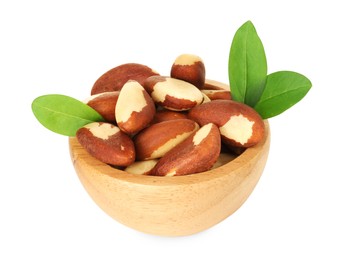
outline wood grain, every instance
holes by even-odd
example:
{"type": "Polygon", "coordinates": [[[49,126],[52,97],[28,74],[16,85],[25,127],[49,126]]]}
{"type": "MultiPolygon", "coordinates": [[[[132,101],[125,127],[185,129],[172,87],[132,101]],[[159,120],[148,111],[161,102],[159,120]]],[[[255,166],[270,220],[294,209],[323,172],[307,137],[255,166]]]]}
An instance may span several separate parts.
{"type": "Polygon", "coordinates": [[[190,235],[207,229],[225,219],[237,210],[247,199],[256,185],[265,167],[270,145],[270,135],[269,124],[265,120],[266,130],[265,138],[257,145],[248,149],[231,162],[209,171],[193,175],[170,177],[144,176],[130,174],[107,165],[90,156],[80,145],[75,137],[69,139],[70,152],[74,167],[82,184],[91,197],[97,204],[101,208],[114,219],[127,226],[146,233],[165,236],[179,236],[190,235]]]}

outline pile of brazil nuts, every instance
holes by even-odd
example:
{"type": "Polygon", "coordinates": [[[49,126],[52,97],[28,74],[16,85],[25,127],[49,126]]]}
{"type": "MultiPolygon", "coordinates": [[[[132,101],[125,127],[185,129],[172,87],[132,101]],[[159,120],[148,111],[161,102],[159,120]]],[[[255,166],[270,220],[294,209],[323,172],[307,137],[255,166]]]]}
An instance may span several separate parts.
{"type": "Polygon", "coordinates": [[[76,137],[80,144],[93,156],[103,162],[131,173],[159,176],[174,176],[192,174],[206,171],[222,164],[219,160],[227,149],[236,153],[240,153],[245,149],[258,143],[264,136],[264,122],[260,115],[252,108],[244,104],[232,100],[228,85],[211,80],[205,79],[205,67],[201,58],[195,55],[183,54],[176,58],[171,68],[170,76],[162,76],[147,66],[135,63],[129,63],[118,66],[104,73],[94,84],[91,91],[91,96],[84,102],[102,115],[106,122],[95,122],[84,126],[77,131],[76,137]]]}

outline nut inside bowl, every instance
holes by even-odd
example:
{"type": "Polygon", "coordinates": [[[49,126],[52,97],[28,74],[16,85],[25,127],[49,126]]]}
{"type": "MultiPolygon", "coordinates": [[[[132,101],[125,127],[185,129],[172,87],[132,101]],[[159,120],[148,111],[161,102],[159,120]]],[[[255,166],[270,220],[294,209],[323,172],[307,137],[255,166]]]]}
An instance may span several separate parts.
{"type": "Polygon", "coordinates": [[[164,177],[135,175],[114,168],[92,157],[78,142],[76,138],[69,138],[69,144],[71,157],[75,169],[81,182],[88,193],[97,204],[101,208],[114,219],[127,226],[146,233],[165,236],[179,236],[190,235],[207,229],[225,219],[237,210],[246,200],[252,192],[262,173],[266,163],[270,145],[270,131],[268,121],[265,121],[265,135],[263,140],[255,146],[247,149],[240,155],[230,162],[217,168],[205,172],[184,176],[164,177]]]}

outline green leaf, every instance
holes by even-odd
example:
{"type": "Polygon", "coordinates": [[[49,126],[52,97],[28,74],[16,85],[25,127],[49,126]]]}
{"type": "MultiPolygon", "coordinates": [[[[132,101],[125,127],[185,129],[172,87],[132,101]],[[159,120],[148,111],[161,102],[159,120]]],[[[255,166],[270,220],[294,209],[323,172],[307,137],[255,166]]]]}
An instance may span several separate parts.
{"type": "Polygon", "coordinates": [[[307,93],[310,89],[312,85],[309,79],[302,75],[298,73],[290,71],[280,71],[268,75],[267,82],[263,93],[259,101],[254,108],[262,117],[264,119],[276,116],[288,109],[301,100],[307,93]]]}
{"type": "Polygon", "coordinates": [[[228,66],[229,76],[232,98],[237,101],[244,103],[252,107],[256,104],[261,96],[266,83],[267,71],[267,64],[266,57],[263,45],[251,21],[248,21],[239,28],[234,36],[231,47],[229,57],[229,62],[228,66]]]}
{"type": "Polygon", "coordinates": [[[104,121],[100,114],[90,107],[84,103],[73,98],[64,95],[54,94],[37,97],[32,103],[32,110],[35,116],[41,124],[50,130],[57,133],[68,136],[74,136],[79,128],[89,123],[99,121],[104,121]]]}

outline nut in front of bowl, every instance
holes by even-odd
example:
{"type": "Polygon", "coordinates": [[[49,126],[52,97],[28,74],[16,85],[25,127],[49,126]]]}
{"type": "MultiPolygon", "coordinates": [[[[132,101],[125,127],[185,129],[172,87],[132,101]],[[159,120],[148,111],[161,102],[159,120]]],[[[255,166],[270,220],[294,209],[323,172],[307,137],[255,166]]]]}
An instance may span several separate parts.
{"type": "Polygon", "coordinates": [[[87,104],[96,110],[107,121],[99,123],[87,125],[79,129],[76,136],[80,144],[93,156],[103,162],[135,174],[161,176],[173,176],[193,174],[209,170],[232,160],[238,155],[235,151],[241,152],[245,149],[258,143],[264,136],[264,124],[262,119],[254,109],[244,104],[232,100],[228,85],[211,80],[205,80],[205,67],[201,58],[191,54],[184,54],[177,57],[171,67],[170,76],[163,76],[146,66],[134,63],[124,64],[110,70],[99,78],[95,83],[91,91],[93,95],[87,100],[87,104]],[[111,88],[107,86],[117,86],[111,88]]]}

